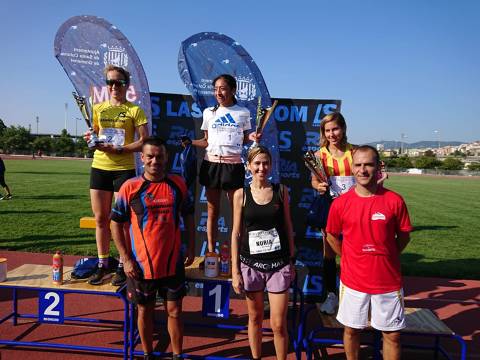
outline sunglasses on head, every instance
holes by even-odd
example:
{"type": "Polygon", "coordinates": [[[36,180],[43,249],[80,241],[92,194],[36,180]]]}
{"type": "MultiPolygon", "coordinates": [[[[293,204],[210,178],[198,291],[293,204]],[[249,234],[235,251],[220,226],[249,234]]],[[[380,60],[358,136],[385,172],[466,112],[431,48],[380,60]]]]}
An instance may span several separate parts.
{"type": "Polygon", "coordinates": [[[118,80],[116,80],[106,79],[106,84],[109,86],[117,85],[115,86],[119,87],[123,87],[127,86],[127,81],[122,79],[118,80]]]}

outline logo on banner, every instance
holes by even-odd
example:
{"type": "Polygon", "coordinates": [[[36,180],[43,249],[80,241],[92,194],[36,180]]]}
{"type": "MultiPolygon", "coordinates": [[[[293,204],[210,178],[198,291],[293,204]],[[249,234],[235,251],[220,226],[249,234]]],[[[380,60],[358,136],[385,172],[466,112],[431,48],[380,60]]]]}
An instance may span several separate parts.
{"type": "Polygon", "coordinates": [[[315,127],[319,127],[322,119],[325,116],[333,112],[337,111],[337,104],[333,103],[332,104],[328,103],[329,104],[321,104],[317,105],[317,107],[314,119],[312,122],[312,126],[315,127]]]}
{"type": "Polygon", "coordinates": [[[175,153],[174,157],[170,171],[173,173],[177,174],[181,174],[182,170],[181,159],[180,157],[181,153],[175,153]]]}
{"type": "Polygon", "coordinates": [[[236,78],[237,82],[237,91],[236,96],[237,96],[239,100],[245,101],[249,101],[253,100],[256,96],[257,90],[256,92],[256,87],[254,83],[253,82],[253,78],[240,76],[236,78]]]}
{"type": "Polygon", "coordinates": [[[322,234],[320,230],[317,229],[310,226],[307,226],[305,232],[305,238],[308,239],[318,239],[322,238],[322,234]]]}
{"type": "Polygon", "coordinates": [[[300,174],[298,170],[298,165],[296,162],[280,158],[280,173],[282,178],[298,179],[300,178],[300,174]]]}
{"type": "Polygon", "coordinates": [[[323,290],[323,279],[321,275],[310,275],[310,274],[305,277],[302,291],[304,295],[315,295],[319,296],[322,294],[323,290]]]}
{"type": "Polygon", "coordinates": [[[202,185],[200,194],[199,199],[199,203],[207,203],[206,193],[206,189],[204,185],[203,187],[202,185]]]}
{"type": "MultiPolygon", "coordinates": [[[[197,227],[197,231],[200,232],[206,232],[208,213],[204,211],[204,212],[201,213],[201,218],[200,216],[199,224],[197,227]]],[[[218,231],[222,233],[228,233],[228,227],[226,227],[226,223],[225,218],[226,217],[220,216],[217,223],[218,225],[218,231]]]]}
{"type": "Polygon", "coordinates": [[[303,148],[302,146],[302,151],[307,152],[305,151],[311,150],[315,151],[318,150],[320,139],[320,133],[317,131],[306,131],[305,134],[306,139],[303,148]]]}
{"type": "Polygon", "coordinates": [[[284,152],[291,152],[292,142],[292,132],[287,130],[283,130],[285,131],[279,131],[279,136],[278,143],[279,151],[284,152]]]}
{"type": "Polygon", "coordinates": [[[128,55],[123,47],[113,45],[115,46],[108,46],[108,51],[105,53],[103,59],[105,67],[109,64],[125,68],[128,66],[128,62],[129,58],[128,55]]]}

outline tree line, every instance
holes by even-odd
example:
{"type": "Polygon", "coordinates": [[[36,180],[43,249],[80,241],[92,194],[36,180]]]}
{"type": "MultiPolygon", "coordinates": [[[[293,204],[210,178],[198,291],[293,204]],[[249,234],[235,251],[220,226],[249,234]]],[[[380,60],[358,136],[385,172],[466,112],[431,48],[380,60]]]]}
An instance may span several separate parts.
{"type": "Polygon", "coordinates": [[[92,153],[88,148],[86,141],[82,138],[73,138],[64,128],[59,137],[41,136],[35,136],[31,134],[30,130],[22,126],[6,126],[1,118],[0,121],[0,148],[4,153],[27,154],[61,156],[91,157],[92,153]]]}
{"type": "MultiPolygon", "coordinates": [[[[396,168],[407,169],[411,168],[426,169],[457,170],[464,170],[464,164],[460,158],[454,156],[450,156],[444,159],[443,161],[436,158],[434,153],[430,151],[426,151],[424,156],[413,157],[409,157],[405,155],[401,156],[383,157],[382,158],[387,168],[396,168]]],[[[467,166],[468,169],[474,171],[480,171],[480,163],[472,163],[467,166]]]]}

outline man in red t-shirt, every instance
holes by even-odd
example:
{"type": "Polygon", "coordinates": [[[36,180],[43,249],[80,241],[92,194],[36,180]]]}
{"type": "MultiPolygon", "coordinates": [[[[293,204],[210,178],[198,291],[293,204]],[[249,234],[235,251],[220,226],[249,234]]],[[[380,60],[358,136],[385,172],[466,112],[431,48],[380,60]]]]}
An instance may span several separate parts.
{"type": "Polygon", "coordinates": [[[139,177],[127,180],[121,187],[112,212],[112,234],[119,253],[124,262],[124,270],[127,277],[127,298],[138,306],[138,328],[144,352],[144,359],[153,359],[153,325],[155,301],[157,292],[164,297],[168,320],[168,330],[171,340],[173,359],[181,358],[183,334],[182,323],[180,317],[182,310],[182,300],[185,293],[185,277],[184,266],[192,263],[194,259],[194,245],[193,218],[191,212],[182,211],[182,213],[189,237],[188,256],[185,264],[181,252],[180,223],[180,214],[187,197],[187,188],[184,180],[179,176],[166,174],[166,167],[168,160],[167,151],[163,140],[156,138],[148,138],[143,142],[141,157],[144,167],[144,174],[139,177]],[[130,223],[132,250],[128,250],[122,226],[126,221],[130,223]]]}
{"type": "Polygon", "coordinates": [[[379,153],[374,147],[364,145],[357,148],[353,154],[353,171],[357,184],[348,192],[336,199],[332,204],[328,218],[327,229],[327,240],[337,254],[341,256],[341,270],[340,299],[337,320],[345,326],[344,343],[347,359],[358,359],[360,343],[360,331],[367,326],[369,309],[371,314],[371,326],[383,332],[383,359],[400,359],[400,330],[405,327],[402,281],[400,266],[400,254],[409,242],[409,234],[412,228],[405,202],[401,196],[377,184],[377,173],[380,169],[379,153]]]}

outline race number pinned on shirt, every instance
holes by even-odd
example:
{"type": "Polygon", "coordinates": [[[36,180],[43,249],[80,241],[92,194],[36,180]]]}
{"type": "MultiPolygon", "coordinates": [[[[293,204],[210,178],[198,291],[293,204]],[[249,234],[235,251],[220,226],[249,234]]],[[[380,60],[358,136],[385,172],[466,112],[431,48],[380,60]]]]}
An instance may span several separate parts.
{"type": "Polygon", "coordinates": [[[261,230],[249,231],[248,235],[249,241],[250,254],[261,254],[268,253],[276,251],[281,250],[281,246],[279,234],[275,228],[268,230],[261,230]]]}
{"type": "Polygon", "coordinates": [[[38,305],[39,312],[38,316],[39,322],[46,323],[51,323],[64,324],[64,296],[63,292],[49,291],[39,291],[39,307],[38,305]]]}
{"type": "Polygon", "coordinates": [[[337,197],[348,191],[354,184],[355,186],[355,178],[352,176],[331,176],[329,179],[331,183],[330,188],[330,192],[333,197],[337,197]]]}
{"type": "Polygon", "coordinates": [[[101,128],[100,131],[99,135],[99,139],[106,143],[111,144],[115,146],[123,146],[125,142],[125,129],[119,128],[101,128]]]}
{"type": "Polygon", "coordinates": [[[229,310],[230,282],[224,282],[206,281],[203,285],[202,315],[205,317],[228,318],[229,316],[229,310]]]}

